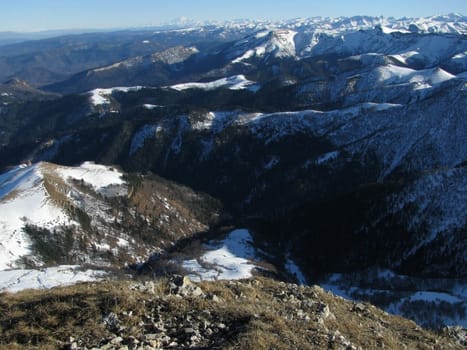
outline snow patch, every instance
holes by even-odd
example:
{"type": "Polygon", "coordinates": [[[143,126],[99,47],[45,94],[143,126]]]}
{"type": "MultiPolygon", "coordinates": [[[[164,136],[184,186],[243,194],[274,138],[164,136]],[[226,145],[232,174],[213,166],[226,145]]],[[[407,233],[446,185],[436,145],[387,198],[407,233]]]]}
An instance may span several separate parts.
{"type": "Polygon", "coordinates": [[[77,180],[82,180],[93,187],[94,190],[101,193],[105,193],[105,188],[114,185],[124,185],[124,181],[122,178],[123,174],[114,168],[103,165],[96,164],[93,162],[85,162],[78,167],[58,167],[57,172],[65,179],[71,178],[77,180]]]}
{"type": "Polygon", "coordinates": [[[214,90],[220,88],[227,88],[231,90],[242,90],[247,89],[254,92],[258,90],[259,86],[252,81],[248,80],[244,75],[237,75],[223,78],[213,81],[209,82],[199,82],[185,83],[173,85],[172,84],[171,88],[176,90],[181,91],[189,89],[201,89],[207,91],[214,90]]]}
{"type": "Polygon", "coordinates": [[[71,285],[80,282],[85,282],[101,280],[106,276],[106,272],[98,270],[83,270],[80,266],[72,265],[60,265],[62,266],[53,267],[37,270],[15,269],[17,270],[6,270],[0,271],[0,292],[16,292],[27,289],[47,289],[59,286],[71,285]]]}
{"type": "Polygon", "coordinates": [[[210,241],[205,247],[208,251],[199,258],[185,261],[181,265],[190,273],[190,277],[194,280],[222,280],[250,278],[255,267],[251,260],[256,258],[255,250],[252,245],[252,237],[249,231],[245,229],[237,229],[229,233],[225,239],[219,242],[210,241]]]}
{"type": "Polygon", "coordinates": [[[143,108],[150,110],[161,107],[163,106],[151,104],[145,104],[144,103],[143,108]]]}
{"type": "Polygon", "coordinates": [[[91,103],[95,106],[110,104],[110,101],[109,96],[113,94],[111,93],[118,92],[140,91],[143,87],[141,86],[135,86],[133,87],[124,87],[102,88],[97,88],[88,92],[89,95],[90,93],[90,99],[91,103]]]}

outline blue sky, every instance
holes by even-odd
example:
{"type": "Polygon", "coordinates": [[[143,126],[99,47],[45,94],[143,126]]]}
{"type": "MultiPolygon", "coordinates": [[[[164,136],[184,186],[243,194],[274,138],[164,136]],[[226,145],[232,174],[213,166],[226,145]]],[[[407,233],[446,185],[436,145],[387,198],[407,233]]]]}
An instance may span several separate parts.
{"type": "Polygon", "coordinates": [[[378,15],[398,17],[419,17],[456,12],[467,15],[467,0],[317,0],[180,0],[1,0],[0,5],[0,31],[31,31],[57,29],[112,28],[153,25],[164,23],[176,18],[185,17],[197,20],[224,20],[241,18],[264,19],[281,19],[301,17],[326,16],[378,15]]]}

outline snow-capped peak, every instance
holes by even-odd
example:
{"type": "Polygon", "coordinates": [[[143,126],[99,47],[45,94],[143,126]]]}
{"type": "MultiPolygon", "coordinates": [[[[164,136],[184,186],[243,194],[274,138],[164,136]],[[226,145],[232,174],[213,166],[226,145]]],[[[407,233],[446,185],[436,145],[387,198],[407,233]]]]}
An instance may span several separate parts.
{"type": "Polygon", "coordinates": [[[263,30],[234,44],[233,48],[228,51],[227,56],[231,59],[233,63],[238,63],[253,57],[262,57],[266,58],[271,57],[279,58],[294,57],[296,53],[294,38],[297,33],[296,31],[289,29],[276,29],[272,30],[263,30]]]}

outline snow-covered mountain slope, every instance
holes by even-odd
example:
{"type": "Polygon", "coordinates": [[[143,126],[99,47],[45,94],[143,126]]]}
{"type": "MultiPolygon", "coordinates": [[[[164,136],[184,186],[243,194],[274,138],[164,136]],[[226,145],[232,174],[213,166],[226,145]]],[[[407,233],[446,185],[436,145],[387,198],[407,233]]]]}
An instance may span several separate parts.
{"type": "Polygon", "coordinates": [[[76,190],[73,181],[81,181],[89,186],[97,193],[108,196],[119,196],[126,195],[126,186],[120,178],[122,174],[112,169],[91,163],[84,163],[78,168],[59,167],[46,163],[41,163],[33,165],[17,167],[0,176],[0,220],[1,254],[0,269],[10,268],[18,266],[20,259],[32,253],[32,241],[23,228],[28,225],[43,229],[51,230],[64,227],[78,225],[77,220],[70,215],[69,210],[73,207],[83,210],[86,202],[76,190]]]}
{"type": "Polygon", "coordinates": [[[442,84],[457,77],[440,68],[420,69],[419,70],[392,64],[381,64],[374,67],[371,65],[361,69],[339,73],[331,79],[316,79],[296,85],[296,97],[305,104],[327,107],[332,106],[349,107],[364,103],[387,103],[408,105],[433,95],[451,84],[442,84]]]}
{"type": "MultiPolygon", "coordinates": [[[[416,71],[412,69],[389,65],[374,69],[364,78],[375,83],[375,90],[367,90],[357,84],[353,95],[344,96],[351,106],[327,111],[306,110],[302,111],[265,113],[238,110],[202,112],[159,120],[153,124],[147,124],[134,135],[129,163],[134,165],[140,157],[151,159],[154,169],[181,182],[195,185],[229,199],[246,208],[258,206],[261,212],[277,201],[285,206],[292,205],[282,197],[290,195],[290,201],[296,201],[301,194],[295,192],[294,181],[302,181],[307,201],[319,200],[369,188],[388,188],[386,193],[370,198],[376,201],[371,209],[365,208],[366,217],[352,230],[378,245],[386,241],[387,251],[374,259],[403,270],[416,266],[419,272],[441,274],[444,268],[451,275],[459,275],[465,264],[462,252],[462,233],[465,228],[465,175],[466,133],[465,113],[467,99],[464,79],[454,77],[438,69],[416,71]],[[407,234],[402,247],[397,239],[389,238],[388,227],[407,234]],[[448,263],[440,263],[437,257],[447,254],[453,259],[448,263]],[[390,88],[401,94],[388,99],[390,88]],[[422,261],[433,261],[428,268],[424,268],[422,261]],[[141,131],[145,141],[137,143],[141,131]],[[351,105],[352,98],[358,102],[351,105]]],[[[347,258],[354,254],[348,251],[347,258]]]]}
{"type": "Polygon", "coordinates": [[[90,108],[89,114],[97,112],[100,116],[104,116],[107,113],[119,113],[119,105],[117,101],[112,97],[113,94],[118,93],[127,93],[133,91],[138,91],[144,88],[141,86],[132,86],[130,87],[123,87],[101,88],[97,88],[87,92],[84,94],[89,96],[90,108]]]}
{"type": "MultiPolygon", "coordinates": [[[[405,18],[401,19],[363,16],[332,18],[314,17],[280,21],[239,21],[235,23],[230,22],[211,25],[210,29],[215,28],[227,31],[237,30],[254,33],[241,40],[237,41],[227,51],[227,56],[235,62],[241,62],[252,57],[279,57],[284,58],[293,56],[303,57],[322,54],[333,47],[340,46],[339,50],[347,53],[368,52],[381,52],[384,46],[387,52],[389,47],[393,49],[412,44],[412,48],[428,48],[426,44],[416,45],[417,38],[423,37],[432,42],[427,57],[433,56],[434,51],[446,51],[446,38],[442,38],[440,34],[466,35],[467,31],[467,17],[456,14],[451,15],[420,18],[405,18]],[[395,43],[390,42],[395,38],[399,40],[395,43]]],[[[188,31],[205,31],[206,27],[201,26],[191,27],[188,31]]]]}
{"type": "Polygon", "coordinates": [[[448,325],[452,326],[459,325],[467,328],[467,320],[465,316],[467,309],[467,285],[465,279],[421,279],[411,276],[398,274],[393,271],[379,268],[372,268],[350,274],[342,273],[337,273],[326,276],[320,283],[323,288],[348,299],[367,300],[380,306],[388,312],[412,319],[424,326],[437,329],[448,325]]]}
{"type": "Polygon", "coordinates": [[[385,33],[378,28],[358,31],[353,31],[340,35],[333,35],[311,32],[304,32],[301,38],[301,43],[296,43],[300,48],[298,52],[300,57],[304,57],[317,56],[329,54],[336,54],[342,56],[347,56],[371,53],[375,53],[405,56],[406,63],[411,63],[415,66],[420,65],[429,67],[447,60],[457,54],[465,51],[465,36],[459,35],[417,34],[385,33]]]}
{"type": "Polygon", "coordinates": [[[0,270],[0,292],[15,292],[27,289],[47,289],[59,286],[69,285],[81,282],[96,281],[103,278],[108,274],[101,270],[83,269],[83,267],[76,265],[61,265],[61,266],[37,269],[26,269],[0,270]]]}
{"type": "Polygon", "coordinates": [[[91,103],[95,106],[103,105],[107,105],[111,103],[109,96],[113,94],[111,93],[118,92],[122,92],[137,91],[143,88],[140,86],[137,86],[133,87],[119,87],[107,88],[105,89],[101,88],[95,89],[87,93],[90,95],[90,99],[91,103]]]}
{"type": "Polygon", "coordinates": [[[465,34],[467,27],[466,23],[467,19],[465,16],[458,14],[451,14],[443,16],[436,16],[421,18],[400,18],[402,19],[391,18],[363,16],[328,18],[319,17],[289,20],[281,22],[281,24],[292,28],[302,28],[306,27],[313,31],[339,35],[340,34],[352,31],[371,29],[377,27],[384,28],[384,32],[411,32],[415,31],[425,33],[438,33],[465,34]]]}
{"type": "Polygon", "coordinates": [[[234,63],[238,63],[251,58],[262,58],[266,60],[271,57],[274,58],[279,58],[294,57],[296,53],[294,38],[297,33],[294,31],[286,29],[278,29],[270,31],[266,30],[257,33],[244,39],[234,43],[232,47],[227,50],[226,55],[234,63]]]}
{"type": "Polygon", "coordinates": [[[46,266],[68,263],[90,263],[103,266],[116,266],[143,261],[151,254],[165,248],[179,239],[204,229],[210,219],[216,215],[216,203],[209,204],[209,199],[185,189],[158,179],[128,178],[133,180],[129,183],[123,179],[124,174],[112,167],[86,162],[77,167],[68,167],[42,162],[36,164],[18,166],[0,176],[0,270],[28,266],[46,266]]]}
{"type": "MultiPolygon", "coordinates": [[[[328,111],[309,110],[293,112],[255,113],[247,113],[240,111],[213,112],[189,117],[190,128],[194,130],[206,130],[215,135],[221,134],[227,126],[240,128],[246,126],[251,134],[269,144],[299,133],[305,133],[328,140],[335,150],[343,151],[352,155],[373,151],[381,162],[381,168],[378,177],[382,180],[399,168],[409,171],[421,171],[427,168],[453,167],[463,162],[467,146],[464,137],[467,131],[463,116],[467,107],[465,84],[464,79],[456,79],[451,75],[439,69],[434,70],[418,71],[392,66],[385,66],[372,71],[368,79],[355,94],[365,92],[358,97],[364,102],[372,92],[362,88],[371,82],[375,86],[381,84],[383,90],[395,86],[402,89],[406,85],[415,93],[408,103],[371,102],[357,103],[350,107],[328,111]],[[424,94],[418,95],[416,90],[426,90],[424,94]]],[[[383,101],[385,96],[379,96],[383,101]]]]}
{"type": "Polygon", "coordinates": [[[346,17],[306,17],[306,13],[302,18],[291,19],[278,21],[266,20],[241,20],[222,22],[216,22],[208,23],[198,22],[191,25],[184,29],[185,24],[181,24],[175,31],[180,32],[209,31],[207,30],[215,31],[222,27],[226,32],[241,31],[245,32],[249,30],[256,31],[266,29],[282,27],[299,31],[305,29],[312,31],[335,35],[339,35],[343,33],[380,27],[387,33],[396,32],[406,33],[409,32],[430,33],[447,34],[465,34],[467,30],[467,19],[464,15],[452,13],[452,14],[417,18],[406,17],[397,19],[392,17],[387,18],[383,17],[360,16],[346,17]]]}
{"type": "Polygon", "coordinates": [[[393,19],[365,17],[331,19],[327,18],[317,18],[276,22],[241,22],[231,26],[227,24],[158,33],[158,37],[166,35],[176,45],[160,52],[145,56],[137,56],[79,73],[67,80],[47,87],[51,90],[62,93],[89,91],[98,88],[110,88],[114,86],[150,86],[154,87],[169,86],[181,83],[211,81],[224,77],[244,75],[250,77],[261,68],[260,79],[252,79],[259,83],[284,74],[284,80],[293,81],[319,77],[324,73],[326,78],[340,74],[349,67],[355,67],[360,58],[362,66],[369,68],[369,60],[379,59],[379,65],[390,64],[418,70],[440,68],[454,75],[465,71],[462,56],[467,50],[467,41],[465,37],[467,22],[463,16],[453,16],[434,19],[431,27],[431,19],[393,19]],[[199,35],[204,40],[208,37],[216,38],[222,34],[226,37],[244,37],[228,42],[221,40],[209,45],[201,41],[186,42],[186,36],[199,35]],[[336,67],[333,62],[337,58],[347,60],[336,67]],[[415,30],[416,23],[425,29],[415,30]],[[301,60],[307,61],[302,66],[301,60]]]}

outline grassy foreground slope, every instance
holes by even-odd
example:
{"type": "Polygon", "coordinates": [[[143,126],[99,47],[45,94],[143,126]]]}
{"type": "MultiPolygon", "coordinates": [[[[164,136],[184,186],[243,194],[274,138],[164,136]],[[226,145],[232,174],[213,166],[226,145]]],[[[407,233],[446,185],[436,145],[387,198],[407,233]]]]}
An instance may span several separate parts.
{"type": "Polygon", "coordinates": [[[3,293],[0,298],[0,348],[17,349],[177,349],[189,348],[202,349],[451,349],[463,349],[454,340],[443,335],[424,330],[413,322],[384,312],[369,304],[351,302],[325,292],[319,287],[307,287],[261,278],[238,281],[220,281],[195,284],[186,278],[179,277],[154,281],[113,281],[97,283],[87,283],[44,291],[25,291],[14,294],[3,293]]]}

